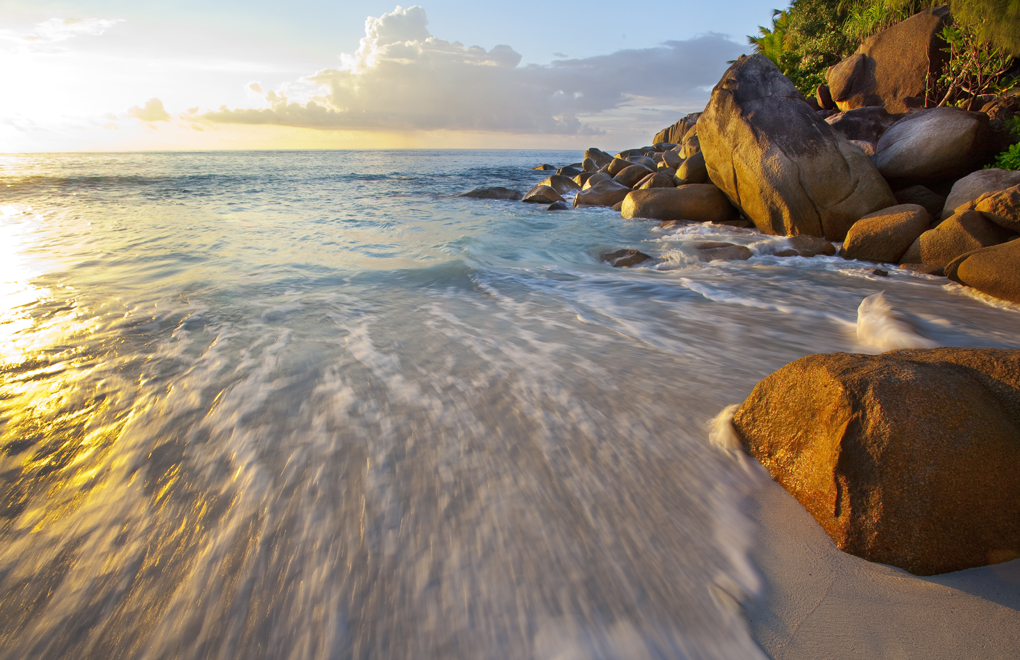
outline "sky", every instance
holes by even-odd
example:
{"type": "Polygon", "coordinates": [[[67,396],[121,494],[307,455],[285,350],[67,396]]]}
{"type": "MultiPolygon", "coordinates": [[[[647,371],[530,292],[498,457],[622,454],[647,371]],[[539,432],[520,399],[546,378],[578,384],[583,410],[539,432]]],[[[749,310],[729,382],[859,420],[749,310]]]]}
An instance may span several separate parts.
{"type": "Polygon", "coordinates": [[[623,148],[648,144],[654,132],[701,108],[730,60],[750,51],[746,37],[768,23],[779,0],[651,0],[630,6],[601,0],[579,3],[521,0],[514,3],[471,3],[460,0],[422,0],[423,5],[309,0],[0,0],[0,152],[360,148],[623,148]]]}

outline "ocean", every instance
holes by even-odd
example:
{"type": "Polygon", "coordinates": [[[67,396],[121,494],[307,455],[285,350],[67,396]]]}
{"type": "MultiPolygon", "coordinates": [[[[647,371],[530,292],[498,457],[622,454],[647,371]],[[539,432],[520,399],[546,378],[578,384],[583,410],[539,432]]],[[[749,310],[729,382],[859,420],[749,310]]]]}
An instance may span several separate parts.
{"type": "Polygon", "coordinates": [[[761,590],[753,560],[755,528],[741,511],[749,488],[742,464],[709,442],[709,422],[771,372],[806,354],[838,351],[874,353],[918,340],[925,345],[1020,348],[1020,311],[945,280],[833,257],[777,257],[787,240],[714,224],[665,229],[600,207],[550,212],[541,206],[457,196],[480,185],[529,189],[548,174],[531,167],[579,161],[579,151],[331,151],[3,155],[0,164],[0,658],[762,658],[738,606],[761,590]],[[749,261],[703,263],[694,244],[722,240],[751,248],[749,261]],[[598,258],[616,248],[637,248],[657,259],[644,267],[613,269],[598,258]],[[897,334],[869,331],[895,316],[908,325],[897,334]],[[861,313],[861,301],[880,292],[887,303],[861,313]]]}

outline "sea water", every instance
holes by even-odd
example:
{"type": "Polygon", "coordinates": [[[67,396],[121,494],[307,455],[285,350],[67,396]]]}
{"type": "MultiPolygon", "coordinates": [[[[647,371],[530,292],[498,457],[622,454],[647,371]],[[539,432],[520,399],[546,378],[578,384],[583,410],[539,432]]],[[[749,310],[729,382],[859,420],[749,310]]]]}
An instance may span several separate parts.
{"type": "Polygon", "coordinates": [[[537,151],[313,152],[13,155],[0,160],[0,658],[763,658],[741,617],[739,602],[756,596],[755,530],[740,513],[747,483],[739,463],[709,441],[710,421],[775,369],[806,354],[836,351],[875,352],[908,344],[1019,348],[1020,313],[947,281],[835,257],[779,258],[785,240],[720,225],[690,225],[669,229],[598,207],[549,213],[543,206],[457,196],[480,185],[529,189],[546,175],[532,166],[576,162],[580,153],[537,151]],[[755,255],[748,261],[703,263],[694,244],[708,240],[747,245],[755,255]],[[642,267],[617,270],[598,260],[602,252],[634,247],[656,258],[642,267]]]}

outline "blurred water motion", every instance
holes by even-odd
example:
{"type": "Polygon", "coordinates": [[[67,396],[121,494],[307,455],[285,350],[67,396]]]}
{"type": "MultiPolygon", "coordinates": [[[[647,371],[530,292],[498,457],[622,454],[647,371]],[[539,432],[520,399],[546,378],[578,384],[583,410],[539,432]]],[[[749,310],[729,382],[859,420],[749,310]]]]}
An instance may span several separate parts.
{"type": "Polygon", "coordinates": [[[940,345],[1015,346],[1016,310],[987,305],[940,281],[897,273],[879,282],[853,261],[770,258],[760,236],[727,228],[691,227],[665,233],[599,208],[554,215],[520,203],[458,199],[452,195],[479,185],[529,187],[541,177],[532,164],[574,160],[575,154],[539,152],[367,152],[341,153],[64,155],[10,157],[0,162],[7,183],[0,190],[0,658],[528,658],[760,658],[735,604],[758,585],[744,555],[754,533],[739,513],[744,481],[739,467],[708,443],[706,423],[769,372],[808,352],[869,349],[856,339],[856,310],[863,298],[878,292],[940,345]],[[701,265],[690,258],[692,241],[721,238],[757,248],[751,262],[701,265]],[[656,269],[617,271],[597,262],[599,249],[636,245],[665,258],[656,269]]]}

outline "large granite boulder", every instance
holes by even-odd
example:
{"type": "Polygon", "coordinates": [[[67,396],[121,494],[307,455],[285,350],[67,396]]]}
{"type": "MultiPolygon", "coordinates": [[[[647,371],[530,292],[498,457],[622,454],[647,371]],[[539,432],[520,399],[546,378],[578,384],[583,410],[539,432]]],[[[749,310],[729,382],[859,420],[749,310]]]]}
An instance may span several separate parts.
{"type": "Polygon", "coordinates": [[[523,195],[520,191],[504,187],[480,187],[464,193],[459,196],[480,199],[498,199],[518,201],[522,199],[523,195]]]}
{"type": "Polygon", "coordinates": [[[726,197],[716,186],[709,184],[690,184],[672,188],[655,188],[633,191],[624,198],[620,214],[625,218],[644,218],[662,220],[685,220],[697,222],[720,222],[737,218],[737,212],[726,197]]]}
{"type": "Polygon", "coordinates": [[[525,194],[522,201],[526,203],[551,204],[560,201],[564,201],[563,197],[554,189],[547,185],[538,184],[525,194]]]}
{"type": "Polygon", "coordinates": [[[883,106],[892,113],[902,113],[911,108],[923,107],[929,81],[938,79],[946,61],[945,44],[939,35],[949,16],[948,6],[919,13],[866,39],[854,54],[827,71],[827,80],[831,97],[841,111],[868,106],[883,106]]]}
{"type": "Polygon", "coordinates": [[[906,204],[887,208],[861,218],[848,232],[843,248],[845,258],[879,262],[898,263],[903,255],[918,237],[927,230],[932,220],[931,216],[924,207],[912,204],[906,204]]]}
{"type": "Polygon", "coordinates": [[[991,296],[1020,305],[1020,240],[1012,240],[1001,244],[976,250],[962,255],[946,266],[945,273],[947,277],[991,296]]]}
{"type": "Polygon", "coordinates": [[[613,176],[615,176],[625,169],[632,166],[634,164],[622,158],[615,158],[606,166],[599,171],[603,171],[613,176]]]}
{"type": "Polygon", "coordinates": [[[986,115],[950,107],[937,107],[914,112],[894,124],[881,136],[873,161],[883,176],[890,180],[933,181],[961,176],[974,171],[989,157],[991,149],[989,121],[986,115]]]}
{"type": "Polygon", "coordinates": [[[628,187],[620,184],[613,180],[601,180],[590,187],[577,193],[574,198],[574,207],[587,206],[612,206],[622,201],[632,190],[628,187]]]}
{"type": "Polygon", "coordinates": [[[672,143],[676,145],[682,144],[685,136],[696,124],[701,113],[693,113],[681,119],[674,124],[656,134],[653,139],[653,143],[672,143]]]}
{"type": "Polygon", "coordinates": [[[762,232],[778,235],[808,234],[842,242],[850,226],[864,215],[896,204],[891,189],[863,152],[848,142],[817,116],[791,82],[763,55],[741,56],[722,77],[698,123],[698,133],[709,176],[762,232]]]}
{"type": "Polygon", "coordinates": [[[1020,183],[1020,171],[1012,171],[993,168],[976,171],[956,181],[946,199],[941,217],[945,219],[953,215],[957,209],[969,203],[973,202],[986,193],[1007,189],[1020,183]]]}
{"type": "Polygon", "coordinates": [[[565,175],[555,174],[541,181],[538,185],[543,185],[552,188],[561,195],[581,189],[579,184],[565,175]]]}
{"type": "Polygon", "coordinates": [[[1020,557],[1020,389],[1020,351],[942,348],[902,350],[873,356],[840,353],[812,355],[793,362],[761,381],[738,409],[732,422],[744,448],[767,468],[771,475],[809,511],[840,549],[871,561],[895,565],[917,575],[944,573],[1020,557]]]}
{"type": "Polygon", "coordinates": [[[944,267],[959,256],[977,249],[1002,243],[1015,234],[988,220],[979,212],[967,210],[957,213],[934,228],[924,232],[913,242],[901,258],[901,263],[921,263],[939,267],[944,267]]]}

